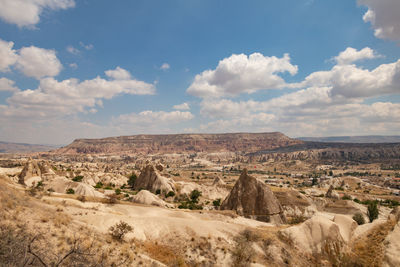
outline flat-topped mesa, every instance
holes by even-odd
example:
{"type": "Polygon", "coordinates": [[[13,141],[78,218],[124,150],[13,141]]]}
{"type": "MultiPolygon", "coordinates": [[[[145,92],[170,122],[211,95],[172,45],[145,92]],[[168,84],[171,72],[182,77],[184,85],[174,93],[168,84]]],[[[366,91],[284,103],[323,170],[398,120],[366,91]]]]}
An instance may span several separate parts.
{"type": "Polygon", "coordinates": [[[248,175],[247,170],[244,169],[229,195],[227,197],[223,202],[221,206],[221,210],[235,210],[239,215],[261,221],[279,224],[286,222],[285,216],[283,214],[283,210],[278,200],[270,189],[266,184],[252,176],[248,175]]]}
{"type": "Polygon", "coordinates": [[[166,153],[172,153],[213,152],[253,152],[300,144],[304,141],[292,139],[279,132],[273,132],[271,133],[237,133],[215,134],[182,134],[160,135],[141,135],[114,137],[99,139],[78,139],[69,145],[54,151],[55,153],[64,154],[72,154],[81,153],[92,154],[123,153],[141,153],[145,154],[166,153]]]}

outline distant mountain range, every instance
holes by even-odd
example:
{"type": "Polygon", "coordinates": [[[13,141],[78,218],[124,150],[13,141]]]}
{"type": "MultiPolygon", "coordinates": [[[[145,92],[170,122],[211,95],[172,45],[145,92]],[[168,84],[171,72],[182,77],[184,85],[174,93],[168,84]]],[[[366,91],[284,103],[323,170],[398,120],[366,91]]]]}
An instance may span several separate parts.
{"type": "Polygon", "coordinates": [[[4,142],[0,141],[0,153],[23,153],[40,152],[44,152],[52,150],[58,147],[59,146],[46,145],[34,144],[18,143],[4,142]]]}
{"type": "Polygon", "coordinates": [[[320,142],[331,142],[352,143],[400,143],[400,136],[384,136],[374,135],[371,135],[367,136],[342,136],[320,137],[301,137],[295,138],[303,141],[320,142]]]}

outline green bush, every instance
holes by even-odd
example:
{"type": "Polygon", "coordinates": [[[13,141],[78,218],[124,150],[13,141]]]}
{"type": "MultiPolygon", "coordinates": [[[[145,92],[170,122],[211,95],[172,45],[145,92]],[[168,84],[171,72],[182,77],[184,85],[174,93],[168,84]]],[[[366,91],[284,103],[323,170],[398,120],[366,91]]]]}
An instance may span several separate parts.
{"type": "Polygon", "coordinates": [[[93,187],[98,188],[102,188],[103,186],[104,185],[100,182],[99,182],[93,187]]]}
{"type": "Polygon", "coordinates": [[[365,220],[363,215],[362,214],[358,212],[359,213],[354,214],[354,216],[352,217],[354,221],[356,221],[358,225],[360,225],[365,224],[365,220]]]}
{"type": "Polygon", "coordinates": [[[220,198],[213,201],[213,206],[215,207],[219,207],[221,204],[221,199],[220,198]]]}
{"type": "Polygon", "coordinates": [[[161,190],[159,189],[157,189],[155,193],[157,195],[161,194],[161,190]]]}
{"type": "Polygon", "coordinates": [[[378,206],[376,201],[374,201],[370,203],[369,202],[368,207],[367,214],[370,222],[373,222],[373,220],[377,219],[379,214],[378,206]]]}
{"type": "Polygon", "coordinates": [[[198,203],[198,200],[202,193],[199,191],[195,189],[195,190],[192,191],[190,195],[190,198],[193,203],[198,203]]]}
{"type": "Polygon", "coordinates": [[[174,197],[175,195],[176,194],[172,191],[169,191],[166,195],[166,197],[174,197]]]}
{"type": "Polygon", "coordinates": [[[70,188],[66,190],[66,193],[69,194],[75,194],[75,193],[74,189],[70,188]]]}
{"type": "Polygon", "coordinates": [[[121,194],[121,189],[115,189],[115,194],[117,195],[121,194]]]}
{"type": "Polygon", "coordinates": [[[76,182],[81,182],[84,177],[82,176],[75,176],[72,180],[76,182]]]}

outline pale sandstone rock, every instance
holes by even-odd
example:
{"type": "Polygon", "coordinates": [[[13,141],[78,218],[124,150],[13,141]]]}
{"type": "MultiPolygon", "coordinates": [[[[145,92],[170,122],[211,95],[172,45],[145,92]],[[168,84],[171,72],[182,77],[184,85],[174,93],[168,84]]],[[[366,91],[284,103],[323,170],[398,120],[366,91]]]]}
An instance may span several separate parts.
{"type": "Polygon", "coordinates": [[[247,174],[247,170],[245,168],[229,195],[223,202],[221,206],[221,210],[235,210],[240,215],[261,221],[277,223],[284,223],[286,220],[283,214],[283,210],[279,202],[273,193],[265,183],[247,174]]]}

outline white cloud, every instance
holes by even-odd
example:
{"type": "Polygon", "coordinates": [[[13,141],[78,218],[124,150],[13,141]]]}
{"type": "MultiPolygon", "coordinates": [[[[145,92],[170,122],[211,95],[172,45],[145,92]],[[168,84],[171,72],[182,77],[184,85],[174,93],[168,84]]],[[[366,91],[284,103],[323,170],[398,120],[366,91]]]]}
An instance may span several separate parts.
{"type": "Polygon", "coordinates": [[[77,69],[78,67],[79,66],[75,63],[71,63],[70,62],[69,67],[73,69],[77,69]]]}
{"type": "Polygon", "coordinates": [[[112,120],[112,125],[117,128],[122,132],[130,134],[135,133],[158,133],[171,133],[176,132],[177,128],[183,123],[191,120],[195,117],[191,112],[187,111],[173,111],[169,112],[165,111],[155,111],[147,110],[137,113],[123,114],[112,120]]]}
{"type": "Polygon", "coordinates": [[[4,72],[10,70],[9,67],[15,64],[17,60],[18,57],[15,50],[13,50],[14,43],[12,42],[7,42],[0,39],[0,71],[4,72]]]}
{"type": "Polygon", "coordinates": [[[167,63],[163,63],[160,68],[160,69],[165,71],[169,69],[170,69],[170,65],[167,63]]]}
{"type": "Polygon", "coordinates": [[[396,62],[388,64],[383,64],[372,70],[364,69],[358,67],[354,65],[336,65],[331,70],[315,72],[309,75],[301,85],[301,86],[322,87],[332,87],[331,94],[334,96],[340,96],[353,98],[366,97],[371,97],[380,95],[391,94],[400,92],[400,59],[396,62]]]}
{"type": "Polygon", "coordinates": [[[15,24],[20,27],[32,27],[40,21],[40,16],[44,9],[48,9],[53,10],[66,9],[71,8],[75,6],[74,0],[0,0],[0,18],[6,22],[11,24],[15,24]]]}
{"type": "Polygon", "coordinates": [[[24,47],[20,50],[19,57],[17,62],[16,67],[23,72],[26,76],[33,77],[37,79],[47,76],[57,76],[62,69],[62,65],[58,59],[54,50],[49,50],[32,46],[28,47],[24,47]]]}
{"type": "Polygon", "coordinates": [[[400,40],[400,18],[399,14],[400,10],[400,0],[358,0],[358,4],[367,6],[368,10],[365,14],[363,18],[365,22],[370,22],[375,30],[375,36],[379,38],[395,40],[400,40]]]}
{"type": "Polygon", "coordinates": [[[359,51],[351,47],[348,47],[345,51],[341,52],[337,57],[335,57],[336,62],[340,65],[345,65],[350,64],[357,61],[365,59],[373,59],[379,57],[379,55],[376,55],[372,49],[368,47],[366,47],[359,51]]]}
{"type": "Polygon", "coordinates": [[[277,73],[289,72],[292,76],[297,73],[297,66],[291,65],[289,55],[285,54],[282,58],[273,57],[266,57],[259,53],[255,53],[248,56],[243,54],[237,55],[233,55],[220,61],[215,70],[207,70],[196,76],[193,82],[187,90],[188,93],[199,97],[211,97],[234,96],[243,93],[253,93],[259,90],[266,89],[276,89],[285,87],[286,83],[277,73]]]}
{"type": "Polygon", "coordinates": [[[3,91],[10,91],[12,92],[20,90],[16,87],[15,86],[15,82],[6,78],[0,78],[0,92],[3,91]]]}
{"type": "Polygon", "coordinates": [[[115,119],[115,122],[120,123],[136,124],[141,125],[164,124],[172,124],[190,120],[194,118],[193,114],[189,112],[175,111],[168,112],[164,111],[156,111],[146,110],[148,111],[143,111],[139,113],[124,114],[115,119]]]}
{"type": "Polygon", "coordinates": [[[109,70],[105,72],[106,76],[107,76],[116,80],[127,80],[131,79],[131,75],[127,70],[123,69],[118,66],[115,70],[109,70]]]}
{"type": "Polygon", "coordinates": [[[98,77],[80,82],[76,79],[71,78],[60,82],[51,77],[40,79],[40,84],[38,88],[34,90],[29,90],[19,91],[13,94],[7,101],[9,105],[3,108],[2,116],[37,119],[61,116],[83,112],[87,112],[96,107],[102,107],[102,103],[101,99],[110,99],[121,94],[128,94],[137,95],[154,94],[155,90],[155,85],[132,79],[126,80],[108,80],[98,77]]]}
{"type": "MultiPolygon", "coordinates": [[[[385,95],[396,95],[400,93],[400,60],[393,63],[383,64],[371,70],[363,69],[353,64],[347,65],[356,60],[372,57],[370,52],[358,54],[359,51],[353,50],[352,56],[342,56],[347,53],[342,53],[336,58],[340,58],[338,62],[347,64],[336,65],[329,71],[318,71],[311,74],[302,82],[297,84],[291,84],[290,87],[298,90],[266,101],[234,101],[230,99],[203,99],[200,105],[200,113],[208,122],[201,124],[197,131],[216,132],[248,131],[252,132],[259,131],[281,131],[292,136],[307,135],[314,136],[352,134],[358,135],[373,134],[396,134],[400,126],[400,103],[382,102],[373,98],[385,95]],[[364,101],[369,98],[369,104],[364,101]]],[[[347,52],[352,51],[346,48],[347,52]]]]}
{"type": "Polygon", "coordinates": [[[83,42],[79,42],[80,46],[87,50],[90,50],[94,48],[95,47],[91,44],[84,44],[83,42]]]}
{"type": "Polygon", "coordinates": [[[174,105],[173,108],[177,110],[190,110],[190,106],[189,104],[185,102],[185,103],[180,104],[178,105],[174,105]]]}
{"type": "Polygon", "coordinates": [[[68,50],[66,51],[72,54],[77,55],[80,53],[80,50],[70,45],[71,46],[67,46],[66,50],[68,50]]]}

